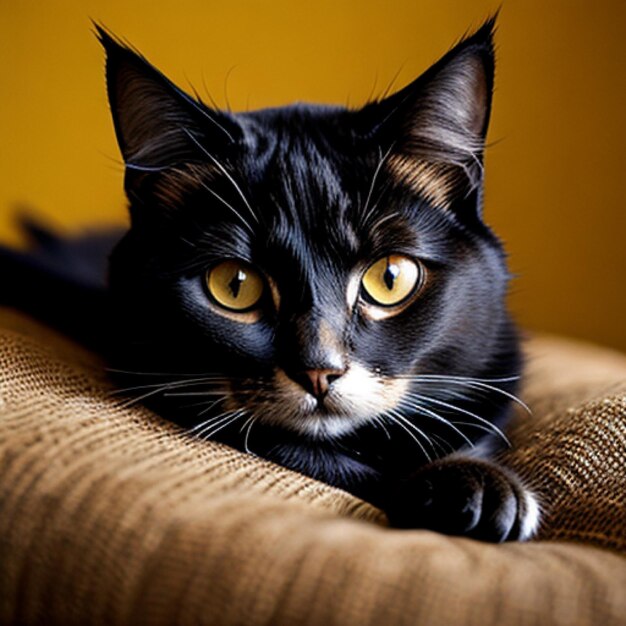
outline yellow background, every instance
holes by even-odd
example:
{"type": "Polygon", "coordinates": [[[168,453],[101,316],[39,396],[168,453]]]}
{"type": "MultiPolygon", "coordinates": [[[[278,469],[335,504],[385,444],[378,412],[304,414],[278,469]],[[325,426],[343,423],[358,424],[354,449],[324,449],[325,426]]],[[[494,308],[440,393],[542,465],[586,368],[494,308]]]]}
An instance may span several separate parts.
{"type": "MultiPolygon", "coordinates": [[[[31,207],[53,225],[73,230],[93,224],[126,222],[121,166],[105,98],[102,51],[91,32],[90,16],[130,41],[182,88],[194,84],[202,95],[208,91],[222,107],[228,101],[234,110],[284,104],[296,100],[358,104],[383,91],[399,70],[395,86],[400,87],[424,70],[469,28],[474,27],[499,6],[499,1],[428,0],[378,1],[184,1],[175,2],[0,0],[0,239],[14,243],[19,241],[10,219],[17,206],[31,207]]],[[[626,84],[626,2],[561,0],[537,1],[505,0],[499,19],[497,83],[487,157],[486,217],[508,245],[512,268],[518,275],[510,301],[517,318],[528,327],[570,334],[626,349],[626,300],[624,290],[626,215],[626,84]]]]}

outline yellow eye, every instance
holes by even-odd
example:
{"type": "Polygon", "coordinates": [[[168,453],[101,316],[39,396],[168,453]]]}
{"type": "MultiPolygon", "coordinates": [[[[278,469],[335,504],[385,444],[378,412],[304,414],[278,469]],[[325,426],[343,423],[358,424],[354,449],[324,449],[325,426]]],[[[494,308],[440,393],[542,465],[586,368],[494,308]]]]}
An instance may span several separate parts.
{"type": "Polygon", "coordinates": [[[407,257],[399,255],[391,255],[382,258],[370,266],[363,276],[362,285],[368,297],[376,304],[389,307],[399,304],[413,294],[421,282],[422,270],[415,261],[407,257]]]}
{"type": "Polygon", "coordinates": [[[250,309],[259,302],[263,294],[264,284],[260,274],[244,261],[229,260],[220,263],[206,272],[206,282],[208,290],[217,303],[228,309],[242,312],[250,309]]]}

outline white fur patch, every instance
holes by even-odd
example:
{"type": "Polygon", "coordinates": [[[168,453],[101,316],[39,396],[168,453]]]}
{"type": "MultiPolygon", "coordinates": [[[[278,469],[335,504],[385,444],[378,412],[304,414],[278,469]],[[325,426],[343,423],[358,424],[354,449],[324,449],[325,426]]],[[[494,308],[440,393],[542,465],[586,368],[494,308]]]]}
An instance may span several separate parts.
{"type": "Polygon", "coordinates": [[[540,524],[541,514],[541,508],[538,500],[534,493],[526,489],[524,489],[525,514],[521,523],[520,536],[520,541],[525,541],[532,538],[538,530],[540,524]]]}
{"type": "Polygon", "coordinates": [[[259,420],[270,424],[274,424],[318,439],[338,437],[353,431],[365,423],[377,420],[386,411],[397,408],[405,393],[408,385],[408,380],[387,378],[372,372],[358,363],[353,362],[345,373],[334,381],[323,400],[324,409],[320,410],[316,399],[285,374],[282,369],[276,368],[273,382],[274,392],[271,398],[267,396],[249,399],[259,420]]]}

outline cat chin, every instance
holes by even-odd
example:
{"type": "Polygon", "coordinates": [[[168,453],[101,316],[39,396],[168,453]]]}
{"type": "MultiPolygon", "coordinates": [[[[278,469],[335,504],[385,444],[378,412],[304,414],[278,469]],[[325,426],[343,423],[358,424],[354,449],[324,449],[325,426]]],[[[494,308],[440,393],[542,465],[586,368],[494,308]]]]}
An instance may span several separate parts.
{"type": "Polygon", "coordinates": [[[345,416],[324,414],[326,415],[313,415],[302,418],[290,424],[290,428],[298,433],[310,438],[318,440],[325,440],[337,438],[351,433],[359,426],[350,418],[345,416]]]}

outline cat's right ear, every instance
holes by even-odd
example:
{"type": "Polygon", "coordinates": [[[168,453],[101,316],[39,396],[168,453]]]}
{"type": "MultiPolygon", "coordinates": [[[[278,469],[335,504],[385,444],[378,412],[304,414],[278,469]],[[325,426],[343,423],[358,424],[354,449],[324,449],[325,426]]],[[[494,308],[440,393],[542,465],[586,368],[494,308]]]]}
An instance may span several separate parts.
{"type": "Polygon", "coordinates": [[[241,140],[241,128],[228,114],[210,108],[182,91],[138,53],[121,43],[99,25],[94,25],[99,39],[106,51],[106,76],[109,101],[117,138],[127,169],[127,174],[159,171],[182,163],[207,161],[210,155],[222,154],[227,147],[241,140]]]}
{"type": "Polygon", "coordinates": [[[480,217],[481,209],[483,174],[483,156],[491,106],[495,62],[494,43],[495,17],[491,17],[475,32],[461,41],[413,82],[394,94],[369,104],[356,113],[359,136],[368,138],[379,150],[388,151],[385,161],[393,177],[436,206],[454,211],[467,217],[480,217]]]}

